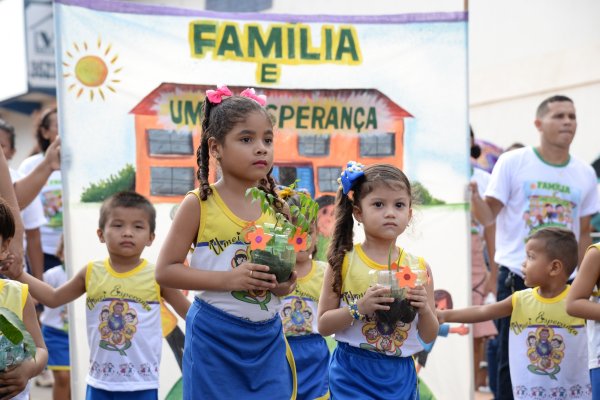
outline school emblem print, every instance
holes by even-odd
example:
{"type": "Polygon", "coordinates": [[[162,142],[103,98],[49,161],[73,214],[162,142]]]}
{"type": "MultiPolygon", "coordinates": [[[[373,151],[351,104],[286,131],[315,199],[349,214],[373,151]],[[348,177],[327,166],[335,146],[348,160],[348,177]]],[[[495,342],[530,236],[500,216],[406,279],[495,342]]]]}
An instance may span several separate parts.
{"type": "Polygon", "coordinates": [[[395,356],[401,356],[402,352],[401,347],[408,336],[408,332],[412,324],[398,321],[395,325],[391,325],[375,320],[371,320],[363,325],[362,332],[368,343],[361,343],[360,347],[364,349],[383,353],[395,356]]]}
{"type": "Polygon", "coordinates": [[[137,313],[126,301],[118,300],[113,300],[108,306],[104,306],[100,314],[100,321],[99,330],[101,335],[101,339],[99,345],[102,349],[110,351],[117,351],[121,355],[126,356],[126,350],[130,348],[132,344],[131,341],[137,330],[137,326],[138,322],[137,313]]]}
{"type": "Polygon", "coordinates": [[[556,375],[561,371],[560,364],[564,357],[565,345],[562,336],[554,333],[554,331],[551,327],[543,326],[529,333],[527,337],[527,355],[530,362],[527,368],[531,372],[537,375],[544,375],[553,380],[557,380],[556,375]]]}
{"type": "Polygon", "coordinates": [[[301,298],[294,298],[290,304],[286,304],[280,313],[285,333],[289,333],[298,335],[301,334],[307,334],[312,333],[312,326],[314,317],[313,312],[309,305],[301,298]]]}

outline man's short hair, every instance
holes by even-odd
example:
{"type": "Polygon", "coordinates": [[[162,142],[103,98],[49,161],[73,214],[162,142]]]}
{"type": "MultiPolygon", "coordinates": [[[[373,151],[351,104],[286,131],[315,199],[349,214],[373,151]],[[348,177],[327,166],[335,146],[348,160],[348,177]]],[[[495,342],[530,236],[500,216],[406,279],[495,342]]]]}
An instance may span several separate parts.
{"type": "Polygon", "coordinates": [[[133,191],[122,191],[124,192],[119,192],[106,199],[102,204],[100,211],[99,228],[103,230],[108,219],[111,211],[117,207],[141,209],[147,213],[150,230],[150,233],[154,233],[156,225],[156,211],[154,207],[150,202],[150,201],[143,196],[133,191]]]}
{"type": "Polygon", "coordinates": [[[569,102],[573,104],[574,104],[573,100],[566,96],[562,95],[554,95],[544,100],[538,107],[536,113],[536,118],[539,119],[543,117],[549,110],[549,105],[550,103],[559,102],[569,102]]]}
{"type": "Polygon", "coordinates": [[[526,241],[536,239],[543,242],[545,254],[552,260],[557,259],[562,262],[565,272],[567,277],[571,275],[578,263],[578,245],[577,240],[573,232],[565,228],[553,227],[549,227],[540,229],[529,236],[526,241]]]}

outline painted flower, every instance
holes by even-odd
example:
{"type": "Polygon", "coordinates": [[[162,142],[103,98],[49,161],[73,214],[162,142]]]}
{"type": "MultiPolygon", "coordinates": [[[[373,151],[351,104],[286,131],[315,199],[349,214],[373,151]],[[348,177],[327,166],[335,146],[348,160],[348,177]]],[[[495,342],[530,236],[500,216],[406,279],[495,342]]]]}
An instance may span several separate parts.
{"type": "Polygon", "coordinates": [[[288,240],[288,244],[289,242],[294,248],[296,252],[300,252],[301,251],[306,250],[307,246],[308,233],[306,232],[302,232],[302,229],[299,227],[297,227],[294,236],[288,240]]]}
{"type": "Polygon", "coordinates": [[[407,266],[401,266],[396,274],[397,281],[400,287],[405,287],[414,288],[416,284],[417,275],[411,271],[411,269],[407,266]]]}
{"type": "Polygon", "coordinates": [[[268,242],[272,237],[272,235],[265,233],[262,227],[257,227],[257,229],[253,231],[247,233],[245,237],[246,241],[250,242],[250,250],[265,250],[268,242]]]}

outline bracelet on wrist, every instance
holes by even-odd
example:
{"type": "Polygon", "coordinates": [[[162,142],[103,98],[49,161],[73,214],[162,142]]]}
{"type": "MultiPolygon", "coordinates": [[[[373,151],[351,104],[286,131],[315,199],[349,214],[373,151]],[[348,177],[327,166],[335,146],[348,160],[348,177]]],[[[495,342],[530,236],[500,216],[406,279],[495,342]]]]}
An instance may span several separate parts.
{"type": "Polygon", "coordinates": [[[364,321],[365,317],[365,315],[360,313],[358,310],[357,300],[354,300],[348,304],[348,306],[349,312],[353,319],[354,320],[360,321],[364,321]]]}

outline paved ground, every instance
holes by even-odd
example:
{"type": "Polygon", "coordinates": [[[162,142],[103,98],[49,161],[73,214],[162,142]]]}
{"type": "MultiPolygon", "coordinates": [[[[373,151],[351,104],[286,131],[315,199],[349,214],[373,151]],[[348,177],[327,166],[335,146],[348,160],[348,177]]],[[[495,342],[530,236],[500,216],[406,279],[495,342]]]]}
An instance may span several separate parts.
{"type": "Polygon", "coordinates": [[[38,387],[33,383],[31,387],[30,396],[30,400],[52,400],[52,388],[42,388],[38,387]]]}

